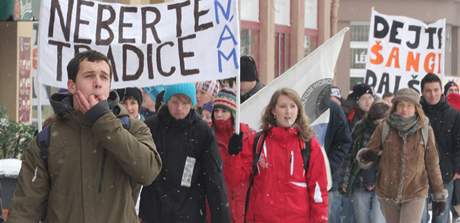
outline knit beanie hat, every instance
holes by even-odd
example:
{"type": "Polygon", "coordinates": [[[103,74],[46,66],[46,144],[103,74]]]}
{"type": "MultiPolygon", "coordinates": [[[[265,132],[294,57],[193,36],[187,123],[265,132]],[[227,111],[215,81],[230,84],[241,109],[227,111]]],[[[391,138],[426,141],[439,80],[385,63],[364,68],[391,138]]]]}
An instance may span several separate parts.
{"type": "Polygon", "coordinates": [[[400,89],[396,92],[394,97],[392,101],[393,104],[396,105],[398,101],[399,102],[403,100],[405,100],[409,101],[413,103],[418,107],[420,107],[420,96],[418,92],[413,89],[409,88],[403,88],[401,89],[400,89]]]}
{"type": "Polygon", "coordinates": [[[161,86],[147,87],[145,87],[143,88],[144,92],[148,93],[152,100],[155,101],[156,101],[156,96],[157,98],[158,94],[165,90],[163,86],[159,85],[161,86]]]}
{"type": "Polygon", "coordinates": [[[451,88],[453,86],[457,86],[458,88],[458,85],[453,81],[449,81],[449,83],[448,81],[444,87],[444,95],[447,95],[447,93],[450,87],[451,88]]]}
{"type": "Polygon", "coordinates": [[[135,99],[138,103],[139,104],[139,108],[141,107],[143,100],[142,94],[141,90],[137,88],[130,87],[128,88],[118,89],[116,90],[121,102],[122,102],[130,97],[135,99]]]}
{"type": "Polygon", "coordinates": [[[195,106],[197,102],[195,84],[191,83],[179,83],[181,84],[177,84],[165,86],[165,92],[163,98],[165,105],[169,101],[171,97],[175,95],[182,94],[186,96],[191,100],[192,104],[192,106],[195,106]]]}
{"type": "Polygon", "coordinates": [[[227,110],[231,112],[234,119],[236,116],[236,108],[237,110],[236,103],[236,95],[234,91],[232,89],[228,88],[223,88],[225,89],[220,90],[217,96],[214,100],[214,108],[213,110],[217,108],[222,108],[227,110]]]}
{"type": "Polygon", "coordinates": [[[377,102],[372,105],[368,113],[368,114],[367,118],[372,121],[380,119],[385,118],[388,113],[390,108],[389,105],[388,105],[382,101],[381,102],[377,102]]]}
{"type": "Polygon", "coordinates": [[[217,81],[207,81],[203,82],[197,82],[196,85],[196,91],[201,90],[205,92],[206,92],[213,97],[216,97],[219,91],[219,82],[217,81]]]}
{"type": "Polygon", "coordinates": [[[212,101],[211,102],[205,103],[203,106],[203,110],[205,110],[211,113],[212,113],[214,105],[212,101]]]}
{"type": "Polygon", "coordinates": [[[362,95],[363,96],[365,94],[369,94],[374,95],[374,94],[373,90],[371,86],[367,84],[362,83],[353,86],[352,95],[353,100],[358,101],[362,95]]]}
{"type": "Polygon", "coordinates": [[[250,56],[241,56],[240,59],[240,66],[241,64],[240,71],[240,81],[248,81],[248,82],[252,81],[256,81],[258,80],[257,75],[257,70],[256,65],[254,59],[250,56]]]}

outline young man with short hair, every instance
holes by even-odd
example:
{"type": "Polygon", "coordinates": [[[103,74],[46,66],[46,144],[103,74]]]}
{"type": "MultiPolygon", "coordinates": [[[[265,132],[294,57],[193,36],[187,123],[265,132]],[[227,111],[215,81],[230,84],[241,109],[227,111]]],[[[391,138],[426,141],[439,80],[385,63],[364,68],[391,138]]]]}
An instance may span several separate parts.
{"type": "Polygon", "coordinates": [[[50,101],[55,113],[56,119],[42,131],[24,152],[22,165],[15,194],[13,198],[9,222],[38,222],[43,219],[49,223],[111,222],[128,223],[138,222],[134,208],[140,184],[149,185],[161,170],[161,162],[148,128],[141,121],[129,118],[127,112],[118,102],[118,95],[110,90],[112,75],[111,67],[106,56],[96,51],[86,51],[76,55],[68,64],[68,93],[58,93],[51,96],[50,101]],[[47,133],[46,137],[40,138],[42,133],[47,133]],[[121,119],[127,120],[125,125],[121,119]]]}
{"type": "MultiPolygon", "coordinates": [[[[435,135],[439,157],[439,162],[442,176],[445,188],[448,190],[448,198],[446,210],[450,211],[453,191],[453,180],[460,179],[460,113],[455,110],[448,105],[446,98],[442,93],[442,84],[440,78],[434,74],[429,73],[421,80],[421,85],[422,95],[421,104],[424,112],[429,119],[435,135]]],[[[433,223],[447,223],[449,218],[449,211],[445,211],[439,216],[433,216],[433,223]]]]}
{"type": "Polygon", "coordinates": [[[158,178],[150,185],[143,188],[141,194],[140,211],[139,215],[144,223],[161,222],[206,222],[207,211],[206,200],[209,207],[211,220],[214,223],[225,223],[230,222],[230,215],[223,177],[222,164],[214,135],[211,129],[199,116],[193,108],[197,104],[195,84],[190,83],[165,86],[164,100],[165,104],[159,111],[157,115],[151,119],[146,120],[163,162],[163,168],[158,178]]]}

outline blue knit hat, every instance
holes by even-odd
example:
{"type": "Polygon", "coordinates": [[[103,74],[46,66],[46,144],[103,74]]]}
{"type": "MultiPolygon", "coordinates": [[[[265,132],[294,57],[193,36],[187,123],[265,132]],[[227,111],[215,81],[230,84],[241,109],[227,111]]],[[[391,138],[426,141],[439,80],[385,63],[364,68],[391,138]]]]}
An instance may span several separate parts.
{"type": "Polygon", "coordinates": [[[195,84],[191,83],[179,83],[181,84],[177,84],[165,86],[165,91],[164,96],[163,98],[165,103],[168,103],[169,99],[173,96],[178,94],[182,94],[189,97],[192,103],[192,106],[195,106],[197,102],[195,84]]]}
{"type": "Polygon", "coordinates": [[[152,99],[154,102],[156,99],[157,95],[163,91],[164,91],[164,87],[161,85],[157,86],[151,87],[145,87],[143,88],[144,92],[148,93],[149,95],[152,99]]]}

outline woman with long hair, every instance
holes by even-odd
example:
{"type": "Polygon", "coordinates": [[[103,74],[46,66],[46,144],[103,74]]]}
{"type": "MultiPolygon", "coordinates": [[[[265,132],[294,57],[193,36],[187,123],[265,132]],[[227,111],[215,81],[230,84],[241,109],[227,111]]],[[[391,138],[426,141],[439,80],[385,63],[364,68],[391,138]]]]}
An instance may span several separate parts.
{"type": "Polygon", "coordinates": [[[408,88],[403,88],[396,93],[389,117],[376,128],[366,148],[361,149],[357,154],[357,158],[362,168],[368,168],[377,164],[377,170],[376,192],[383,215],[388,223],[421,223],[422,213],[430,187],[433,194],[433,214],[438,215],[444,211],[446,204],[447,193],[444,189],[439,164],[439,160],[433,130],[420,105],[420,96],[415,90],[408,88]]]}
{"type": "Polygon", "coordinates": [[[327,179],[325,163],[321,149],[312,129],[309,125],[299,96],[294,90],[284,87],[273,94],[269,103],[266,107],[262,119],[262,135],[254,140],[256,151],[254,157],[255,170],[252,174],[252,184],[248,198],[248,210],[246,218],[246,222],[288,222],[292,223],[301,222],[328,222],[327,201],[327,179]]]}

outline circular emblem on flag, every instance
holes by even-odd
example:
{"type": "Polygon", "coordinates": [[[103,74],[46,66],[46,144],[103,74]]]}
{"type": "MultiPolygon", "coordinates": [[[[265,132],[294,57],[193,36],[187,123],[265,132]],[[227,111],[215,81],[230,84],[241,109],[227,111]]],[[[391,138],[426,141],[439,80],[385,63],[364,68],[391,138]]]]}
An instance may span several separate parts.
{"type": "Polygon", "coordinates": [[[312,121],[319,117],[327,108],[324,102],[326,97],[329,97],[332,80],[331,78],[325,78],[317,81],[310,85],[301,96],[301,100],[304,107],[305,112],[310,120],[312,121]]]}

